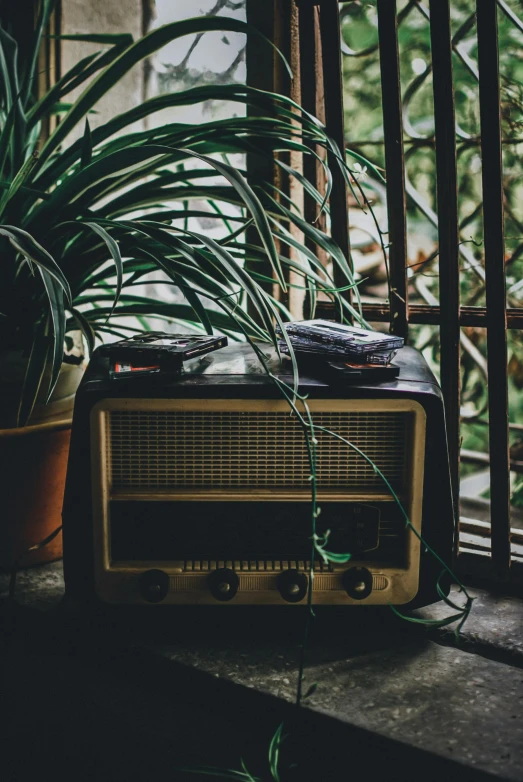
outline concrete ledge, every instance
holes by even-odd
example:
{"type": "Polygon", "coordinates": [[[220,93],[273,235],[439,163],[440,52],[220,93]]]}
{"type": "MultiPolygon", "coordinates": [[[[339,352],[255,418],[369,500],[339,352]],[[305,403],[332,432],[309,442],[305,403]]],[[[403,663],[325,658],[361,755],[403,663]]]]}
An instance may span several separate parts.
{"type": "MultiPolygon", "coordinates": [[[[517,663],[521,662],[523,605],[519,599],[472,590],[477,598],[460,648],[450,647],[450,635],[441,631],[428,637],[425,628],[398,620],[389,609],[323,610],[314,621],[306,656],[305,687],[318,684],[303,710],[295,710],[294,701],[305,612],[297,608],[267,611],[205,609],[199,612],[178,610],[110,611],[97,617],[81,617],[74,607],[61,606],[63,591],[60,563],[19,573],[17,588],[18,612],[14,631],[15,645],[31,656],[31,665],[45,669],[43,636],[49,639],[53,671],[61,667],[69,673],[61,686],[67,690],[78,676],[84,692],[84,676],[90,681],[93,714],[113,710],[126,714],[124,722],[135,719],[147,735],[158,720],[149,710],[159,709],[170,729],[180,731],[175,710],[168,712],[164,688],[174,686],[177,702],[190,723],[201,725],[202,757],[211,764],[230,763],[239,768],[238,755],[249,750],[257,769],[280,717],[291,732],[286,759],[294,754],[311,770],[319,757],[326,774],[314,779],[336,779],[335,765],[347,763],[347,770],[367,767],[379,779],[376,753],[401,765],[395,778],[419,780],[420,768],[425,780],[440,778],[480,779],[485,771],[500,779],[523,779],[523,672],[516,666],[486,658],[485,649],[495,649],[517,663]],[[148,694],[155,706],[140,701],[152,669],[158,690],[148,694]],[[238,753],[230,759],[216,737],[238,753]],[[225,725],[236,734],[228,740],[224,738],[225,725]],[[59,637],[59,654],[53,643],[59,637]]],[[[191,762],[199,755],[193,740],[184,739],[191,762]]],[[[442,605],[423,610],[424,616],[441,617],[442,605]]],[[[54,698],[51,690],[41,698],[54,698]]]]}

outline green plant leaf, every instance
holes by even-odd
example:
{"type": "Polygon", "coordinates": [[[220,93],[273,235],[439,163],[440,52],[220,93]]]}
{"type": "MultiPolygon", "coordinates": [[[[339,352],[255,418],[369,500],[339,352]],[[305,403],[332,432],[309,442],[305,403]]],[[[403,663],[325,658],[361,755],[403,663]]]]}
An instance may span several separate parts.
{"type": "Polygon", "coordinates": [[[463,619],[463,611],[441,619],[428,619],[410,616],[407,615],[400,612],[394,605],[389,606],[398,617],[408,622],[436,628],[443,627],[463,619]]]}
{"type": "Polygon", "coordinates": [[[71,303],[71,291],[67,280],[53,257],[27,232],[15,226],[7,225],[0,225],[0,235],[7,237],[15,249],[33,262],[57,281],[63,290],[69,303],[71,303]]]}
{"type": "Polygon", "coordinates": [[[313,682],[308,688],[304,696],[303,695],[303,700],[304,700],[312,696],[316,691],[318,687],[318,682],[313,682]]]}
{"type": "Polygon", "coordinates": [[[31,47],[31,53],[24,81],[24,104],[27,103],[30,96],[33,92],[36,93],[36,75],[40,50],[41,42],[44,31],[47,26],[55,4],[55,0],[41,0],[39,7],[39,13],[34,36],[31,47]]]}
{"type": "Polygon", "coordinates": [[[82,143],[81,163],[80,161],[81,168],[84,168],[91,163],[93,146],[92,145],[92,139],[89,122],[86,117],[84,133],[82,143]]]}
{"type": "Polygon", "coordinates": [[[0,136],[0,174],[3,174],[10,151],[10,146],[12,139],[12,135],[16,120],[16,116],[18,109],[17,104],[20,99],[20,95],[15,97],[15,98],[7,114],[0,136]]]}
{"type": "Polygon", "coordinates": [[[51,378],[47,395],[47,402],[48,402],[56,384],[63,360],[64,351],[65,329],[65,312],[63,298],[63,289],[54,277],[50,274],[44,268],[40,267],[39,270],[42,277],[48,298],[53,330],[53,337],[51,353],[52,357],[51,366],[51,378]]]}
{"type": "Polygon", "coordinates": [[[157,266],[165,272],[173,281],[178,287],[185,297],[203,326],[207,334],[213,334],[213,327],[207,312],[200,300],[196,291],[190,286],[186,284],[182,276],[172,265],[169,259],[162,260],[148,251],[141,250],[147,253],[155,262],[157,266]]]}
{"type": "Polygon", "coordinates": [[[4,98],[5,105],[8,111],[12,108],[14,96],[18,93],[13,80],[15,77],[17,84],[16,69],[13,74],[13,52],[17,52],[17,45],[13,38],[6,33],[1,27],[0,30],[0,72],[2,76],[0,83],[4,98]]]}
{"type": "Polygon", "coordinates": [[[256,308],[262,320],[263,325],[271,337],[272,341],[276,344],[277,338],[272,319],[276,313],[269,308],[263,291],[237,263],[233,256],[223,247],[213,239],[205,235],[192,232],[187,232],[188,235],[196,238],[209,249],[212,254],[234,279],[239,283],[241,287],[247,294],[256,308]]]}
{"type": "Polygon", "coordinates": [[[118,244],[110,234],[101,226],[94,222],[78,223],[88,227],[103,239],[113,259],[115,265],[117,282],[113,308],[117,305],[121,293],[123,282],[123,262],[118,244]]]}
{"type": "MultiPolygon", "coordinates": [[[[50,113],[55,114],[60,114],[69,111],[73,104],[69,102],[58,102],[53,105],[50,109],[50,113]]],[[[96,110],[92,109],[88,114],[97,114],[96,110]]]]}
{"type": "MultiPolygon", "coordinates": [[[[122,295],[120,301],[113,314],[113,318],[143,315],[165,316],[173,322],[186,322],[196,329],[200,326],[194,319],[193,309],[188,305],[175,302],[165,302],[147,297],[122,295]]],[[[75,300],[75,305],[79,307],[85,304],[93,308],[82,312],[86,318],[96,330],[104,331],[108,313],[112,311],[110,307],[98,306],[92,307],[93,303],[100,305],[105,301],[113,301],[113,295],[96,292],[91,295],[78,296],[75,300]]],[[[220,311],[209,310],[208,315],[214,327],[221,332],[226,333],[237,331],[234,321],[227,315],[220,311]]],[[[251,333],[254,338],[268,340],[268,336],[261,331],[247,314],[238,310],[239,316],[238,321],[243,324],[246,332],[251,333]]]]}
{"type": "MultiPolygon", "coordinates": [[[[50,196],[44,192],[28,186],[22,185],[18,188],[21,193],[29,193],[34,195],[40,199],[47,200],[50,196]]],[[[12,183],[4,180],[0,180],[0,189],[4,190],[8,190],[12,187],[12,183]]]]}
{"type": "MultiPolygon", "coordinates": [[[[347,156],[352,158],[365,167],[375,176],[377,180],[386,185],[386,181],[381,171],[368,160],[358,153],[351,149],[347,147],[346,152],[347,156]]],[[[339,155],[339,148],[337,148],[338,153],[339,155]]]]}
{"type": "Polygon", "coordinates": [[[273,237],[266,214],[260,201],[244,177],[233,167],[215,160],[207,156],[201,155],[190,150],[183,150],[184,152],[209,164],[225,177],[239,194],[243,202],[251,214],[272,266],[283,291],[286,291],[286,285],[273,237]]]}
{"type": "Polygon", "coordinates": [[[179,770],[188,773],[197,774],[205,776],[212,776],[229,780],[235,780],[238,782],[262,782],[261,778],[254,777],[247,771],[239,771],[232,769],[222,769],[210,766],[197,766],[193,767],[184,767],[179,770]]]}
{"type": "Polygon", "coordinates": [[[245,762],[244,762],[243,758],[240,758],[240,762],[241,764],[242,770],[246,776],[246,779],[250,782],[259,782],[259,778],[252,775],[246,766],[245,762]]]}
{"type": "MultiPolygon", "coordinates": [[[[75,171],[61,182],[53,191],[49,200],[35,208],[33,213],[26,223],[31,227],[40,224],[45,224],[50,214],[65,210],[71,211],[71,207],[75,203],[75,210],[79,209],[79,203],[90,202],[87,194],[94,184],[118,176],[123,177],[124,173],[135,172],[138,177],[145,175],[144,168],[149,161],[162,159],[162,163],[177,162],[182,156],[181,152],[156,145],[139,146],[119,150],[107,156],[97,157],[88,165],[75,171]]],[[[103,192],[96,196],[102,196],[103,192]]]]}
{"type": "Polygon", "coordinates": [[[14,106],[14,124],[11,136],[10,152],[11,166],[13,170],[20,168],[23,163],[24,144],[26,127],[26,118],[22,103],[18,74],[18,47],[16,42],[0,25],[0,85],[3,85],[5,108],[8,113],[14,106]]]}
{"type": "Polygon", "coordinates": [[[270,743],[268,756],[269,758],[269,766],[272,777],[275,782],[280,782],[279,767],[278,769],[280,748],[282,741],[283,722],[281,723],[275,732],[270,743]]]}
{"type": "Polygon", "coordinates": [[[38,329],[32,343],[18,409],[17,422],[18,426],[24,426],[28,421],[34,407],[47,365],[47,361],[50,344],[50,340],[43,327],[38,329]]]}
{"type": "MultiPolygon", "coordinates": [[[[42,163],[48,159],[51,154],[63,141],[69,133],[96,103],[102,95],[106,95],[111,88],[138,62],[149,56],[166,44],[183,36],[216,30],[255,34],[263,38],[278,51],[270,41],[252,26],[231,18],[219,17],[198,17],[171,23],[155,29],[127,48],[93,80],[78,99],[73,107],[47,141],[41,152],[42,163]]],[[[280,52],[284,64],[288,65],[280,52]]]]}
{"type": "Polygon", "coordinates": [[[28,158],[14,177],[9,188],[0,199],[0,215],[2,215],[8,203],[18,192],[36,165],[37,157],[35,153],[28,158]]]}
{"type": "MultiPolygon", "coordinates": [[[[62,96],[69,94],[73,89],[77,88],[96,72],[105,67],[118,56],[121,50],[116,46],[107,52],[95,52],[79,61],[44,94],[27,113],[28,128],[33,128],[62,96]]],[[[62,162],[65,154],[65,149],[62,154],[56,158],[55,163],[62,162]]],[[[94,109],[89,109],[87,113],[91,113],[94,109]]]]}
{"type": "Polygon", "coordinates": [[[75,41],[102,44],[102,45],[107,44],[127,47],[133,44],[134,40],[132,34],[128,33],[116,33],[114,34],[104,33],[98,34],[68,34],[50,35],[49,38],[54,39],[59,39],[63,41],[75,41]]]}
{"type": "MultiPolygon", "coordinates": [[[[90,357],[95,349],[95,335],[94,330],[86,317],[80,311],[73,307],[69,307],[69,308],[74,320],[82,332],[86,340],[90,357]]],[[[66,332],[72,329],[73,325],[66,321],[66,332]]]]}

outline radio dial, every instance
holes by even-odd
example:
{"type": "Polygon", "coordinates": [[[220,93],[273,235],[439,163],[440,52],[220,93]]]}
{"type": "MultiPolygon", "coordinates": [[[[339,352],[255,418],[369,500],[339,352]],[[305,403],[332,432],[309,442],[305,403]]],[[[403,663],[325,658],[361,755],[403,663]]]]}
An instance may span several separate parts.
{"type": "Polygon", "coordinates": [[[169,590],[169,576],[163,571],[157,569],[153,569],[143,573],[140,578],[140,585],[139,583],[140,592],[144,600],[151,603],[157,603],[162,601],[166,596],[169,590]]]}
{"type": "Polygon", "coordinates": [[[352,567],[345,571],[342,578],[343,585],[348,595],[354,599],[359,600],[365,599],[371,594],[373,586],[373,579],[372,574],[367,568],[361,567],[352,567]]]}
{"type": "Polygon", "coordinates": [[[306,575],[295,569],[284,570],[279,576],[277,584],[281,595],[284,600],[291,603],[299,602],[306,596],[307,592],[308,583],[306,575]]]}
{"type": "Polygon", "coordinates": [[[235,596],[239,587],[239,579],[236,573],[230,568],[220,568],[210,573],[208,581],[210,591],[214,598],[222,602],[232,600],[235,596]]]}

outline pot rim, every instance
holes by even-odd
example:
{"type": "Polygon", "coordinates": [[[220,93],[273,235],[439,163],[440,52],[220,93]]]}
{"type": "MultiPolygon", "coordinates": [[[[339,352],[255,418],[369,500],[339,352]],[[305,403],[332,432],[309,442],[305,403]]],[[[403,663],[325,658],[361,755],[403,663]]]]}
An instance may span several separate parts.
{"type": "Polygon", "coordinates": [[[63,430],[71,428],[72,422],[71,416],[70,417],[56,421],[51,421],[20,427],[13,427],[0,429],[0,439],[5,438],[27,436],[33,434],[63,430]]]}

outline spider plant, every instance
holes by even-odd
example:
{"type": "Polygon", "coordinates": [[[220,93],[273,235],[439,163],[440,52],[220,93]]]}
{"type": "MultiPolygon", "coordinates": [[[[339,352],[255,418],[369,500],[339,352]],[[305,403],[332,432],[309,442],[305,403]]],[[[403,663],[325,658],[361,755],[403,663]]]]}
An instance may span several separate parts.
{"type": "MultiPolygon", "coordinates": [[[[129,316],[161,318],[210,333],[216,330],[242,339],[237,322],[250,337],[276,342],[275,323],[291,316],[266,283],[269,276],[285,292],[290,269],[301,277],[313,313],[319,290],[338,302],[341,315],[360,316],[335,288],[332,279],[305,243],[296,240],[291,224],[328,253],[333,265],[342,269],[349,287],[354,283],[350,265],[330,236],[305,221],[296,206],[280,191],[226,161],[231,154],[254,152],[273,160],[276,152],[295,150],[315,156],[319,147],[330,149],[350,184],[348,168],[321,124],[285,97],[240,85],[202,86],[152,97],[90,131],[88,118],[99,100],[136,64],[179,36],[218,30],[259,34],[247,24],[228,18],[194,18],[168,24],[135,41],[128,35],[63,36],[98,43],[101,50],[80,60],[43,95],[37,96],[34,88],[39,48],[52,8],[52,0],[43,0],[35,32],[32,56],[18,61],[16,41],[0,26],[0,350],[17,349],[27,355],[27,371],[19,399],[18,426],[27,422],[47,367],[52,367],[45,391],[51,393],[62,365],[65,332],[80,327],[91,351],[97,339],[130,333],[129,316]],[[136,132],[131,126],[165,108],[187,106],[213,99],[233,101],[255,109],[255,115],[213,120],[195,126],[176,122],[136,132]],[[209,216],[209,208],[223,229],[220,240],[187,228],[191,217],[209,216]],[[180,295],[176,298],[138,294],[153,272],[180,295]],[[58,108],[67,109],[46,139],[41,129],[58,108]],[[281,251],[284,245],[295,247],[297,261],[281,251]],[[70,138],[78,123],[83,123],[83,137],[70,138]],[[70,103],[70,93],[83,86],[80,96],[70,103]],[[205,201],[206,211],[191,206],[205,201]],[[237,207],[231,218],[230,203],[237,207]]],[[[323,210],[330,193],[330,173],[326,167],[326,192],[320,194],[302,175],[277,159],[288,175],[296,177],[323,210]]]]}

